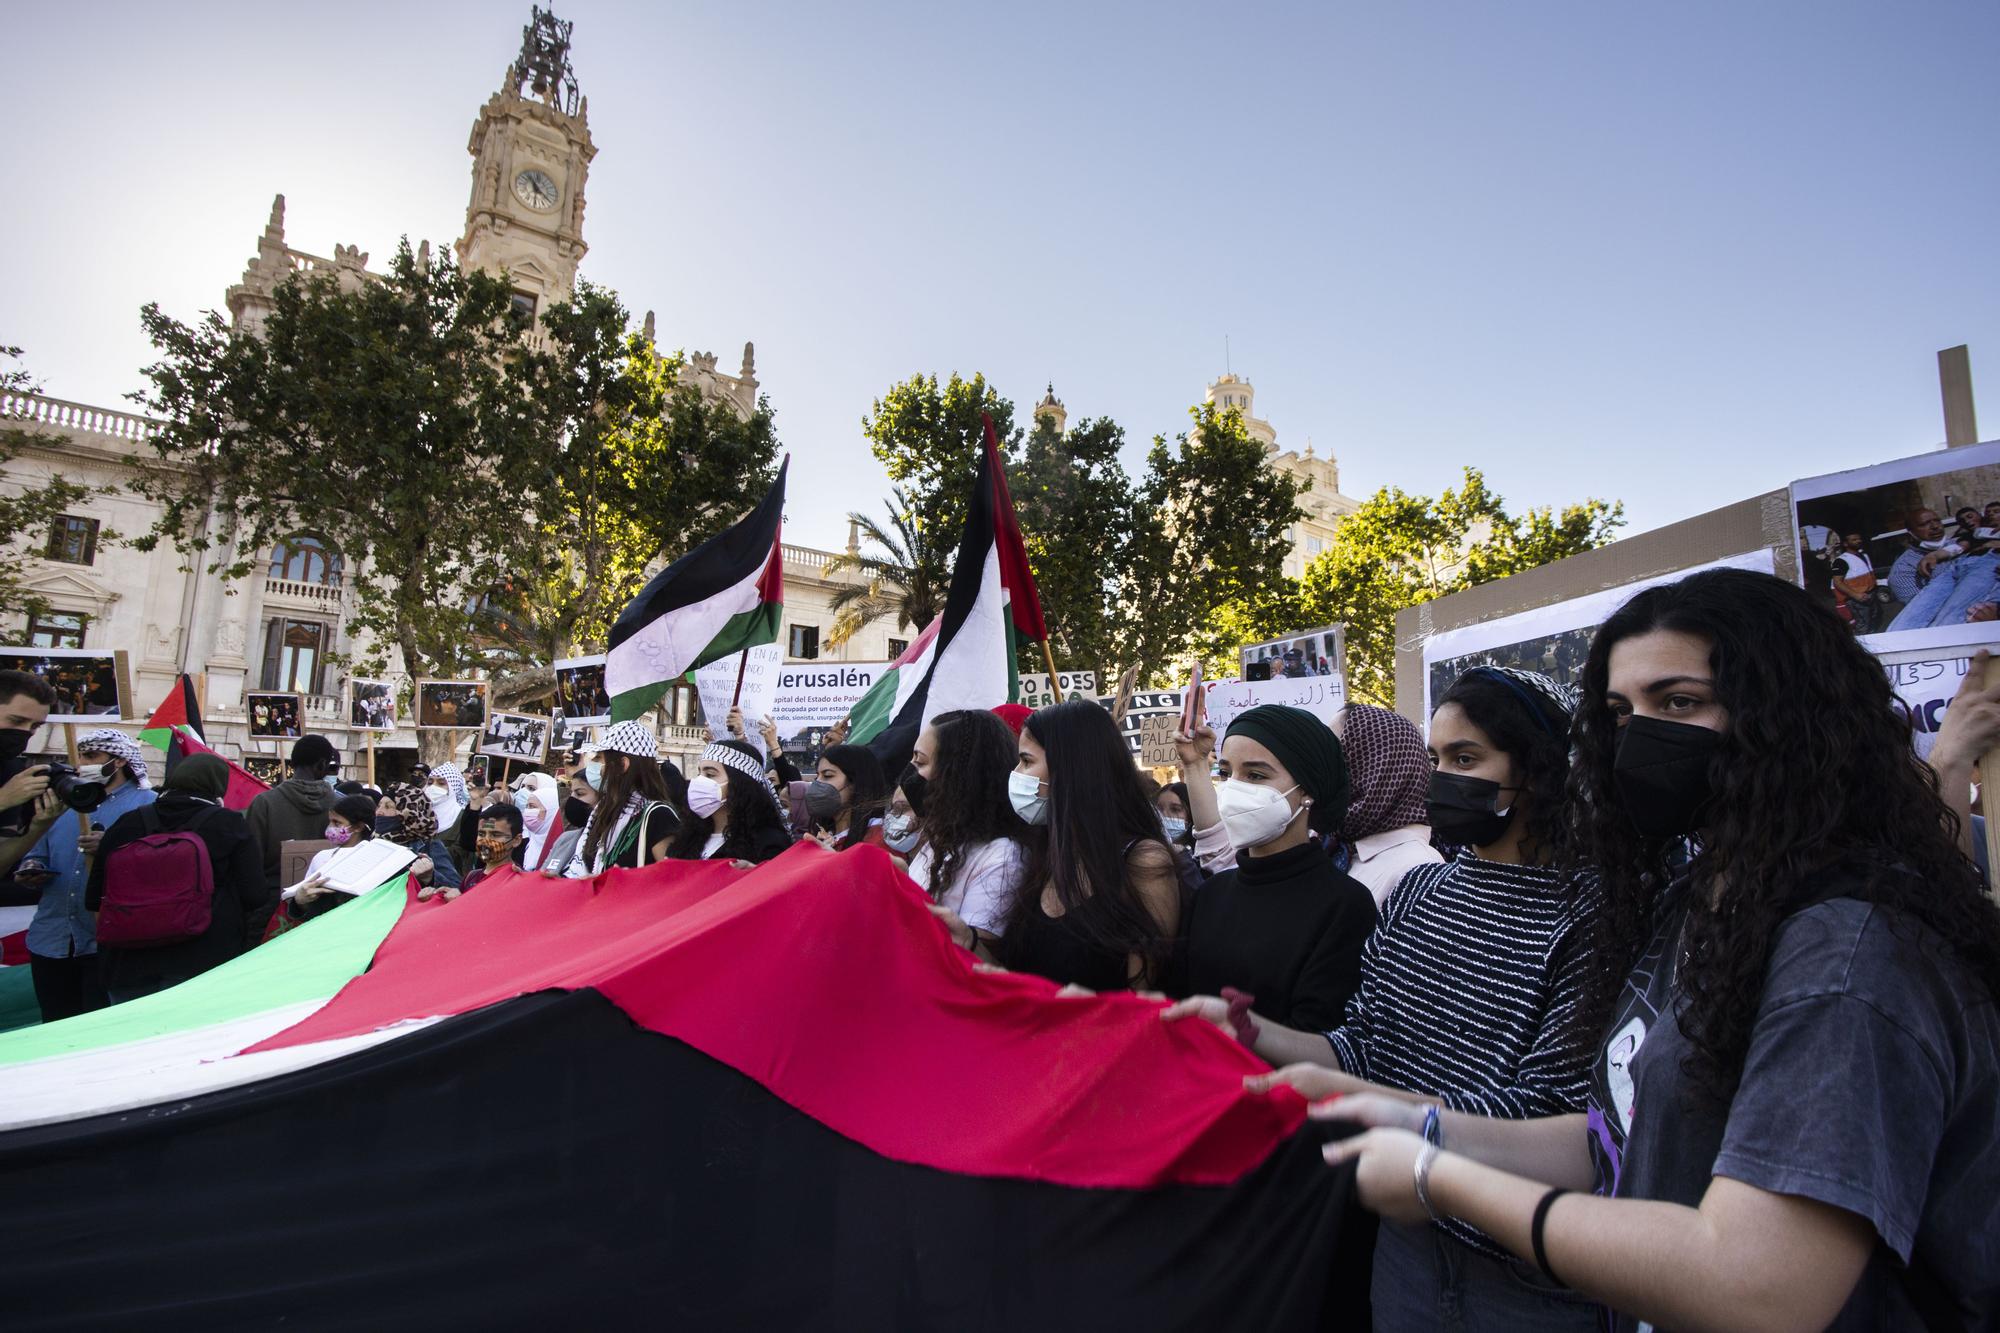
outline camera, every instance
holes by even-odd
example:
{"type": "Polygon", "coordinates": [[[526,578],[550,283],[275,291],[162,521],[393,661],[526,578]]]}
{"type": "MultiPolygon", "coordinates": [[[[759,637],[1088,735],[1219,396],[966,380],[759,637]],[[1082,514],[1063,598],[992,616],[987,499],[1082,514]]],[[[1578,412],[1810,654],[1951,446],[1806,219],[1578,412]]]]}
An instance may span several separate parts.
{"type": "MultiPolygon", "coordinates": [[[[82,814],[94,811],[102,805],[108,794],[107,781],[102,768],[88,768],[81,771],[63,762],[55,760],[39,760],[24,757],[0,766],[0,783],[25,770],[37,767],[44,768],[49,780],[49,790],[70,809],[82,814]]],[[[21,812],[16,823],[25,825],[31,802],[16,808],[21,812]]],[[[0,813],[0,826],[8,823],[9,812],[0,813]]]]}

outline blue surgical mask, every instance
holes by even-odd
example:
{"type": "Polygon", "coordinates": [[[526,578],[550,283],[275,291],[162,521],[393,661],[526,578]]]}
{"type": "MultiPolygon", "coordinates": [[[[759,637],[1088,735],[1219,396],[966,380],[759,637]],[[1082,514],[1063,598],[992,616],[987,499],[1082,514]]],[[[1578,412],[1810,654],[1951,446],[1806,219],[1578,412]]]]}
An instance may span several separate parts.
{"type": "Polygon", "coordinates": [[[1039,825],[1047,821],[1047,798],[1040,794],[1041,780],[1024,771],[1017,769],[1008,774],[1008,792],[1010,801],[1019,817],[1026,823],[1039,825]]]}
{"type": "Polygon", "coordinates": [[[593,760],[585,764],[583,772],[588,785],[595,791],[602,792],[603,788],[603,766],[601,762],[593,760]]]}
{"type": "Polygon", "coordinates": [[[1163,817],[1161,821],[1164,833],[1169,841],[1178,842],[1185,837],[1187,830],[1187,823],[1184,819],[1168,818],[1163,817]]]}

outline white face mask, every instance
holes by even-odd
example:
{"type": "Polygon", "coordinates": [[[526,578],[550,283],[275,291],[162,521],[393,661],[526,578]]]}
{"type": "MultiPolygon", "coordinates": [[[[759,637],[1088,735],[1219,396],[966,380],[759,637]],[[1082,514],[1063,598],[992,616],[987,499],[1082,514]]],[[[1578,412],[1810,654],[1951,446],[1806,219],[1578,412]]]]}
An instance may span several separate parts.
{"type": "Polygon", "coordinates": [[[707,818],[721,808],[724,798],[721,786],[714,779],[704,776],[697,776],[688,782],[687,802],[690,812],[698,818],[707,818]]]}
{"type": "Polygon", "coordinates": [[[1011,804],[1021,819],[1030,824],[1044,824],[1047,818],[1047,798],[1040,794],[1041,781],[1027,772],[1017,769],[1008,774],[1008,792],[1011,804]]]}
{"type": "Polygon", "coordinates": [[[447,794],[447,788],[437,783],[424,787],[425,796],[434,803],[444,800],[447,794]]]}
{"type": "Polygon", "coordinates": [[[892,815],[885,819],[883,825],[884,841],[890,849],[899,853],[907,853],[915,847],[920,836],[913,817],[909,815],[892,815]]]}
{"type": "Polygon", "coordinates": [[[1292,822],[1306,806],[1293,810],[1286,799],[1297,786],[1281,792],[1272,787],[1233,780],[1223,782],[1217,789],[1217,803],[1221,821],[1233,845],[1239,848],[1256,848],[1274,841],[1285,834],[1292,822]]]}

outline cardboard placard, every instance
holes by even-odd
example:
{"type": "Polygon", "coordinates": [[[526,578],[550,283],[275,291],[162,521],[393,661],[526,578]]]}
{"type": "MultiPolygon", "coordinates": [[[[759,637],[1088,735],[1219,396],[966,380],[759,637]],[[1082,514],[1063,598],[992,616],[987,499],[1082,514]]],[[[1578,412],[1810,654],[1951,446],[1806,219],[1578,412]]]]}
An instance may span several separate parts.
{"type": "Polygon", "coordinates": [[[1060,696],[1051,689],[1048,672],[1032,672],[1019,675],[1020,703],[1030,708],[1039,708],[1063,701],[1079,699],[1093,699],[1097,697],[1097,675],[1095,671],[1062,671],[1060,675],[1060,696]]]}

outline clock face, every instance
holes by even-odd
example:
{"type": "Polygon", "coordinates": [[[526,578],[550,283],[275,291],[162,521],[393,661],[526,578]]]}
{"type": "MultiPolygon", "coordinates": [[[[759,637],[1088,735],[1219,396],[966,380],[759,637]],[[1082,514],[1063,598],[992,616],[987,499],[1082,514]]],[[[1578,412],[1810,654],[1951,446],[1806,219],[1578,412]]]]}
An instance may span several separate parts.
{"type": "Polygon", "coordinates": [[[551,211],[557,207],[558,193],[556,185],[552,178],[544,172],[532,169],[519,173],[513,184],[513,190],[519,200],[529,208],[539,211],[551,211]]]}

